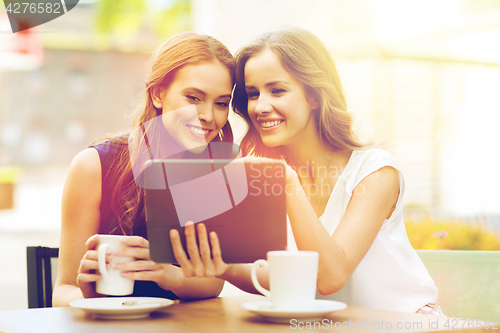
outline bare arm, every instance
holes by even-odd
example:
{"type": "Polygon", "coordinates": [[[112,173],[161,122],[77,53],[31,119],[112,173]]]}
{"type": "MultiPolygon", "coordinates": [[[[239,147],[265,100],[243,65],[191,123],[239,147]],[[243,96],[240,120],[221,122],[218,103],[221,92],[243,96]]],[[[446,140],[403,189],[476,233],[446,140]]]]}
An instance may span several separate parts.
{"type": "Polygon", "coordinates": [[[186,277],[181,268],[170,264],[156,263],[150,259],[149,241],[139,236],[128,236],[121,240],[128,246],[115,255],[135,257],[135,261],[124,263],[114,265],[114,268],[122,270],[122,276],[128,278],[136,280],[156,282],[161,288],[171,291],[182,299],[198,299],[214,297],[218,296],[222,289],[223,285],[223,281],[214,277],[196,278],[186,277]]]}
{"type": "MultiPolygon", "coordinates": [[[[185,228],[185,232],[189,259],[182,246],[179,235],[177,230],[173,229],[169,232],[175,256],[186,276],[195,277],[216,277],[229,282],[246,292],[260,294],[253,285],[250,276],[251,268],[251,264],[227,264],[223,261],[219,241],[215,232],[211,232],[208,237],[204,223],[198,223],[195,231],[195,226],[192,222],[188,222],[185,228]],[[199,248],[196,239],[198,235],[199,244],[199,248]],[[207,238],[210,237],[210,245],[207,238]]],[[[263,287],[269,289],[268,273],[260,266],[257,271],[257,276],[260,283],[263,287]]]]}
{"type": "Polygon", "coordinates": [[[181,298],[184,299],[199,299],[217,297],[223,289],[224,281],[213,277],[207,278],[186,277],[184,276],[181,268],[173,266],[179,270],[183,277],[183,282],[177,287],[172,289],[171,291],[181,298]]]}
{"type": "MultiPolygon", "coordinates": [[[[295,239],[299,250],[318,251],[320,255],[317,286],[320,293],[325,294],[330,294],[339,290],[343,287],[371,246],[385,219],[390,216],[397,201],[399,190],[399,176],[398,171],[390,167],[384,167],[371,174],[361,181],[355,189],[343,218],[333,235],[329,235],[319,220],[305,193],[302,188],[296,173],[291,167],[287,166],[287,213],[289,217],[295,239]]],[[[193,226],[186,225],[186,238],[190,260],[182,248],[177,231],[171,230],[171,238],[176,258],[187,276],[217,276],[248,292],[257,293],[250,279],[250,265],[228,265],[222,261],[219,244],[215,233],[210,233],[210,246],[203,223],[199,223],[197,227],[199,242],[199,249],[196,243],[196,233],[193,226]]],[[[267,272],[261,267],[258,272],[259,280],[264,287],[269,288],[267,272]]]]}
{"type": "Polygon", "coordinates": [[[99,296],[94,292],[93,281],[97,280],[99,275],[85,275],[80,277],[85,280],[79,288],[77,280],[80,264],[86,260],[86,241],[94,234],[98,233],[100,220],[101,182],[101,168],[98,153],[95,149],[89,148],[79,153],[74,159],[70,167],[64,188],[62,200],[61,233],[58,273],[53,295],[53,306],[68,306],[70,301],[84,297],[83,293],[95,297],[99,296]]]}
{"type": "MultiPolygon", "coordinates": [[[[231,283],[240,289],[249,293],[257,294],[261,294],[254,286],[251,279],[251,274],[252,264],[234,264],[229,267],[224,274],[218,277],[231,283]]],[[[257,270],[257,277],[261,286],[269,290],[269,275],[267,271],[260,265],[257,270]]]]}
{"type": "MultiPolygon", "coordinates": [[[[54,289],[53,300],[54,306],[68,306],[72,300],[90,297],[100,297],[104,296],[95,292],[95,282],[103,277],[97,271],[97,253],[95,249],[98,239],[100,220],[101,186],[101,167],[98,153],[93,147],[83,151],[76,156],[71,166],[64,188],[62,203],[62,225],[58,275],[54,289]]],[[[149,253],[149,242],[144,238],[137,236],[127,237],[129,247],[121,255],[133,257],[137,260],[119,268],[124,271],[123,275],[130,279],[153,281],[166,290],[170,290],[180,297],[189,299],[215,297],[222,291],[223,282],[216,278],[196,279],[187,279],[183,274],[181,269],[172,265],[155,263],[150,260],[149,253]]],[[[111,260],[109,255],[107,261],[111,260]]]]}
{"type": "Polygon", "coordinates": [[[297,177],[290,177],[289,183],[293,187],[287,194],[287,211],[298,249],[316,251],[320,253],[320,258],[318,274],[318,291],[323,294],[331,294],[341,289],[348,280],[361,260],[366,254],[378,233],[385,219],[390,216],[399,194],[399,178],[398,171],[390,167],[384,167],[366,177],[355,189],[345,214],[335,232],[331,237],[321,224],[301,187],[297,177]]]}

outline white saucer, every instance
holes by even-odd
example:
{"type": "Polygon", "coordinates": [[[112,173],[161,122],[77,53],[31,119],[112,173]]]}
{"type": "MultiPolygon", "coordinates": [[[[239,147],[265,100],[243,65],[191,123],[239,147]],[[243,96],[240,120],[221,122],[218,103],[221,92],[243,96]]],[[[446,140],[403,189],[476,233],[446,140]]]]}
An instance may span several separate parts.
{"type": "Polygon", "coordinates": [[[135,319],[147,317],[150,313],[159,309],[170,305],[174,303],[173,301],[165,298],[147,297],[106,297],[104,298],[91,298],[76,300],[69,303],[71,307],[82,309],[86,312],[93,314],[95,318],[104,319],[135,319]],[[134,305],[123,305],[124,301],[134,305]]]}
{"type": "Polygon", "coordinates": [[[341,302],[329,300],[315,300],[311,309],[301,310],[287,310],[273,309],[271,302],[267,300],[262,301],[248,302],[241,305],[242,308],[258,315],[262,316],[265,321],[290,324],[291,319],[296,319],[296,322],[319,321],[328,313],[345,309],[347,305],[341,302]]]}

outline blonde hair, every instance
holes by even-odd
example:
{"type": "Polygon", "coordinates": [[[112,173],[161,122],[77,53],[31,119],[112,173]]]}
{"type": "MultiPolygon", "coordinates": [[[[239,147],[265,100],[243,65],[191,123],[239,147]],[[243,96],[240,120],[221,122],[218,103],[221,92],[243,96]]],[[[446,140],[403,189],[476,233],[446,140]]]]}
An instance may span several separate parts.
{"type": "MultiPolygon", "coordinates": [[[[152,95],[156,88],[166,89],[175,80],[175,76],[178,70],[187,65],[197,64],[216,60],[227,68],[234,84],[234,72],[235,64],[233,56],[221,42],[212,37],[189,32],[185,32],[174,36],[162,43],[152,54],[147,64],[148,72],[142,100],[135,112],[132,129],[142,129],[142,135],[134,138],[147,144],[147,140],[151,140],[155,130],[148,128],[153,122],[148,121],[162,114],[162,110],[154,107],[152,95]],[[147,132],[149,137],[144,137],[147,132]]],[[[144,190],[136,186],[127,145],[129,139],[127,134],[101,140],[120,149],[111,167],[117,175],[111,200],[111,205],[113,213],[118,222],[118,227],[123,234],[132,234],[136,221],[143,220],[145,216],[144,207],[144,190]]],[[[227,142],[233,142],[233,135],[229,122],[226,122],[214,141],[227,142]]],[[[145,147],[140,143],[135,143],[136,147],[145,147]]],[[[141,133],[141,131],[133,131],[132,134],[141,133]]]]}
{"type": "Polygon", "coordinates": [[[278,158],[286,158],[283,147],[266,147],[248,115],[248,99],[245,88],[244,68],[250,58],[267,49],[273,52],[278,58],[285,70],[303,84],[308,92],[317,98],[320,103],[319,111],[316,115],[318,128],[321,138],[333,147],[341,149],[358,149],[364,146],[359,140],[353,130],[353,116],[346,110],[346,103],[341,84],[333,59],[325,46],[317,36],[302,28],[293,27],[276,31],[264,33],[247,46],[239,50],[236,55],[236,85],[232,105],[234,110],[246,120],[249,129],[241,144],[243,155],[253,154],[259,156],[278,158]]]}

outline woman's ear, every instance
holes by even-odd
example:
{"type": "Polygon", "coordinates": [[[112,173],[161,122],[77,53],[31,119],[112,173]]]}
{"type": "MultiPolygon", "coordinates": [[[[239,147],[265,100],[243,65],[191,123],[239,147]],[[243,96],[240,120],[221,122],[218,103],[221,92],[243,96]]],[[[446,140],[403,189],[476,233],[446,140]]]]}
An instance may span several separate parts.
{"type": "Polygon", "coordinates": [[[155,86],[151,88],[150,93],[153,104],[156,108],[161,109],[162,109],[163,104],[162,102],[161,89],[157,86],[155,86]]]}
{"type": "Polygon", "coordinates": [[[308,102],[311,108],[311,110],[315,110],[320,108],[321,104],[319,99],[317,95],[315,94],[309,94],[308,98],[308,102]]]}

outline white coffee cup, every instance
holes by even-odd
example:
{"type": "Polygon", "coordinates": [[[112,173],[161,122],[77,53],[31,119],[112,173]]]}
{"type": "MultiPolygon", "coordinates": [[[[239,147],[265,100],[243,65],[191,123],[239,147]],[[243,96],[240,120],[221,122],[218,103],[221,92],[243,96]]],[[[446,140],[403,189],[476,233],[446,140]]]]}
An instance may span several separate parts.
{"type": "Polygon", "coordinates": [[[115,235],[99,235],[97,247],[99,271],[103,278],[96,282],[96,292],[100,294],[121,296],[122,295],[129,295],[133,293],[134,285],[135,280],[128,279],[121,276],[121,270],[117,270],[113,268],[113,264],[134,261],[134,258],[130,257],[112,256],[112,257],[108,270],[106,267],[106,254],[110,254],[116,249],[122,249],[128,247],[120,240],[125,236],[115,235]]]}
{"type": "Polygon", "coordinates": [[[257,290],[269,299],[272,304],[273,309],[286,310],[306,310],[312,308],[315,300],[319,258],[319,253],[312,251],[271,251],[267,253],[267,260],[260,259],[254,262],[251,271],[251,276],[253,284],[257,290]],[[259,265],[263,265],[269,272],[269,276],[270,292],[260,285],[257,278],[257,269],[259,265]]]}

